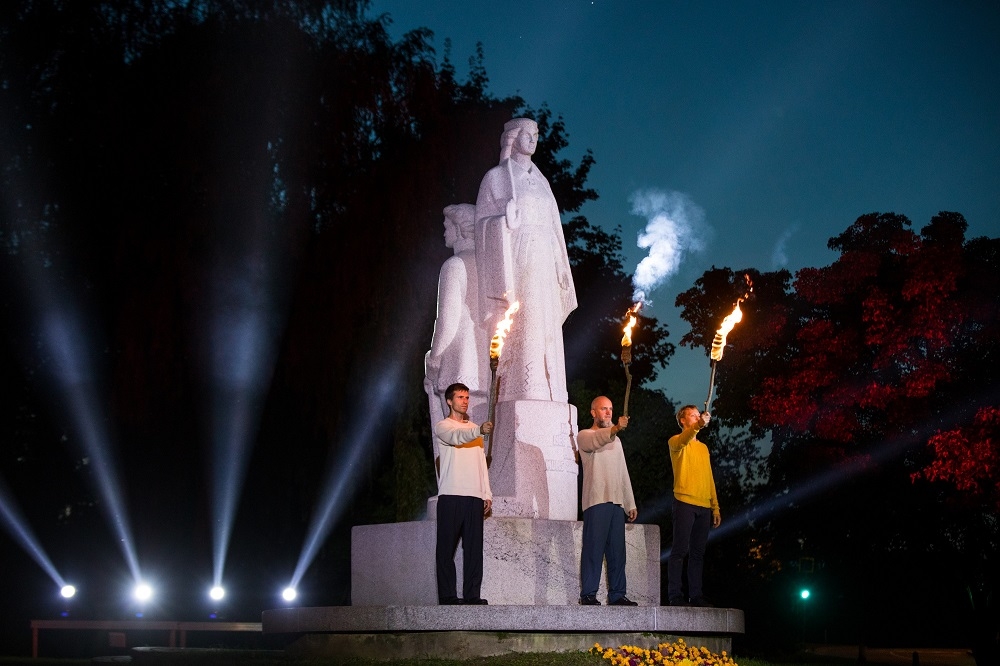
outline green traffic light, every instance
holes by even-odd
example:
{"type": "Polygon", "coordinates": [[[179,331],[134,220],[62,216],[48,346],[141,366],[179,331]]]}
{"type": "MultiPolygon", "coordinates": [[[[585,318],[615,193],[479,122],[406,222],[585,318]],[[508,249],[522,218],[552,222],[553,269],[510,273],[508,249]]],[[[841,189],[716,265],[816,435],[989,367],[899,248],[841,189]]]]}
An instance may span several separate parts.
{"type": "Polygon", "coordinates": [[[811,593],[809,589],[802,589],[800,592],[800,597],[804,600],[808,599],[809,598],[811,593]]]}

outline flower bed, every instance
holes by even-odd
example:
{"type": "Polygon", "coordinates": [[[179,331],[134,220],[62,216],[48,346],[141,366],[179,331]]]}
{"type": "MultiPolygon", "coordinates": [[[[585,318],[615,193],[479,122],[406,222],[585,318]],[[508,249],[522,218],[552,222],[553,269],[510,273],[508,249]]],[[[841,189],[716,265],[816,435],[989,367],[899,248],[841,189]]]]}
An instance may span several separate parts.
{"type": "Polygon", "coordinates": [[[597,642],[589,652],[599,655],[614,666],[653,666],[657,665],[674,666],[738,666],[724,650],[719,654],[713,653],[705,647],[689,647],[682,638],[673,643],[661,643],[654,649],[646,649],[627,645],[616,648],[603,648],[597,642]]]}

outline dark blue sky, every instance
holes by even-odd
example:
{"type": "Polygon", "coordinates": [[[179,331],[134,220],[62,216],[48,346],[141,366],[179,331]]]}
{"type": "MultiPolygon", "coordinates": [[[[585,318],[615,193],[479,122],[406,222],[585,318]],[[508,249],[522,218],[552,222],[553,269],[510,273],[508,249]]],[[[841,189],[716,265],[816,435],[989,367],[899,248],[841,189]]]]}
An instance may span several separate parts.
{"type": "MultiPolygon", "coordinates": [[[[601,196],[581,211],[596,225],[622,228],[627,270],[631,271],[648,252],[635,244],[648,219],[631,213],[634,192],[678,192],[704,216],[695,233],[704,249],[682,253],[678,270],[650,295],[655,315],[669,325],[674,343],[686,330],[673,300],[711,265],[766,270],[827,265],[836,257],[825,244],[863,214],[874,211],[904,213],[919,230],[941,209],[965,214],[971,236],[1000,235],[1000,6],[997,2],[841,1],[700,2],[576,0],[425,0],[375,0],[370,13],[390,13],[395,37],[415,27],[432,28],[440,60],[446,37],[452,41],[451,58],[463,78],[477,41],[483,44],[491,91],[498,96],[520,94],[533,108],[545,103],[564,117],[571,141],[566,156],[576,160],[589,147],[597,159],[589,182],[601,196]]],[[[705,353],[680,350],[661,381],[673,399],[703,402],[709,373],[705,353]]]]}

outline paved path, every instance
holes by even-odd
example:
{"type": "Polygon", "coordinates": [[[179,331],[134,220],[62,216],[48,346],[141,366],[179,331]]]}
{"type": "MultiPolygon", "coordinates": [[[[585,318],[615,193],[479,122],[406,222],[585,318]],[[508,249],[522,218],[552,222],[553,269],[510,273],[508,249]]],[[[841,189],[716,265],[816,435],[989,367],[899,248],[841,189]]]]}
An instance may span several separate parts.
{"type": "MultiPolygon", "coordinates": [[[[919,653],[919,666],[975,666],[975,658],[965,649],[917,648],[865,648],[865,656],[868,664],[882,666],[907,666],[913,664],[913,652],[919,653]]],[[[858,656],[858,646],[818,646],[807,651],[819,655],[856,660],[858,656]]]]}

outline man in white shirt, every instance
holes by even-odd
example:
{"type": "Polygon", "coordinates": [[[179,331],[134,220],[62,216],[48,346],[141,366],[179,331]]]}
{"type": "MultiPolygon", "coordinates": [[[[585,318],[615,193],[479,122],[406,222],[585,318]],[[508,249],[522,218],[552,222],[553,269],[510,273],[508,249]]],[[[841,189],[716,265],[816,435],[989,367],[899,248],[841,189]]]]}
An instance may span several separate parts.
{"type": "Polygon", "coordinates": [[[581,562],[581,605],[601,605],[596,597],[603,561],[607,561],[608,605],[637,606],[626,595],[626,574],[625,521],[633,522],[638,514],[621,441],[617,435],[628,426],[629,416],[620,416],[616,425],[612,420],[612,403],[606,396],[599,396],[591,403],[591,411],[594,421],[591,428],[578,432],[577,440],[583,471],[583,485],[581,499],[583,514],[583,528],[581,562]]]}
{"type": "Polygon", "coordinates": [[[465,384],[455,383],[446,388],[445,397],[449,410],[449,415],[435,425],[434,432],[440,455],[440,471],[438,482],[436,564],[439,603],[445,605],[467,604],[472,605],[488,604],[480,597],[483,574],[483,520],[492,508],[492,496],[483,445],[483,436],[492,433],[493,423],[485,422],[480,427],[468,419],[469,389],[465,384]],[[463,595],[460,599],[455,592],[457,584],[454,556],[460,538],[463,546],[463,595]]]}

